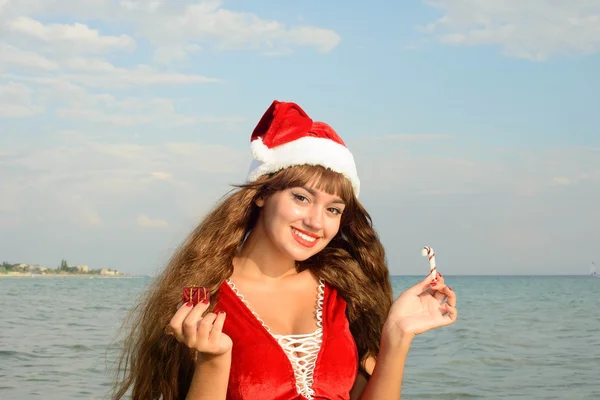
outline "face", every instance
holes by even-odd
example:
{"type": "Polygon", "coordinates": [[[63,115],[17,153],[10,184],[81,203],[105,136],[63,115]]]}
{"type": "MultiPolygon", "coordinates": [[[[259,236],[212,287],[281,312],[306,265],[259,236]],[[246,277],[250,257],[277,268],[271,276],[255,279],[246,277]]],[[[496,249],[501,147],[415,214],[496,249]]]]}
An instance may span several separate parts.
{"type": "Polygon", "coordinates": [[[329,194],[307,185],[303,187],[296,187],[277,192],[265,200],[259,199],[256,204],[262,208],[258,224],[275,248],[285,255],[297,261],[302,261],[321,251],[335,236],[339,231],[342,213],[344,212],[345,204],[338,196],[329,194]]]}

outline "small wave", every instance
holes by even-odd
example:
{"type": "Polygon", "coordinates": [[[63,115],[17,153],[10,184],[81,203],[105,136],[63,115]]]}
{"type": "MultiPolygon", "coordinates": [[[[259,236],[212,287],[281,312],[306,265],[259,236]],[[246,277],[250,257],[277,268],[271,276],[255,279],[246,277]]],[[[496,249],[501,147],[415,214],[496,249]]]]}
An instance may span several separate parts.
{"type": "Polygon", "coordinates": [[[459,365],[498,365],[502,366],[513,365],[535,365],[535,362],[532,360],[523,359],[519,359],[500,357],[495,357],[493,358],[475,358],[460,360],[454,360],[453,363],[459,365]]]}
{"type": "Polygon", "coordinates": [[[30,354],[25,352],[14,351],[8,350],[0,350],[0,359],[6,359],[27,360],[31,359],[34,357],[30,354]]]}
{"type": "Polygon", "coordinates": [[[93,350],[93,349],[87,346],[80,344],[77,344],[73,345],[60,345],[59,347],[70,350],[83,351],[89,351],[93,350]]]}
{"type": "Polygon", "coordinates": [[[114,310],[114,307],[100,306],[94,306],[86,308],[86,310],[114,310]]]}
{"type": "Polygon", "coordinates": [[[89,347],[84,345],[78,345],[80,344],[71,346],[71,349],[76,350],[86,350],[84,351],[93,350],[89,347]]]}
{"type": "Polygon", "coordinates": [[[54,382],[54,380],[53,379],[37,378],[25,378],[24,381],[27,382],[54,382]]]}
{"type": "Polygon", "coordinates": [[[429,393],[420,391],[418,394],[414,394],[414,397],[419,398],[452,399],[464,399],[477,398],[481,398],[481,396],[470,393],[464,392],[457,392],[445,393],[433,392],[429,393]]]}

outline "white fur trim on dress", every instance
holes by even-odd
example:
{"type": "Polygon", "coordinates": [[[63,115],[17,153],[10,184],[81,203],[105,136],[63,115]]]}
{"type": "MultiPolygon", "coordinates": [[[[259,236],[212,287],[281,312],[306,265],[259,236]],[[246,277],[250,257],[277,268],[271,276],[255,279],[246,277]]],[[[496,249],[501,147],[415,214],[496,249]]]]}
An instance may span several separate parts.
{"type": "Polygon", "coordinates": [[[313,137],[308,136],[298,139],[271,149],[264,145],[261,137],[251,142],[251,148],[253,159],[247,179],[250,183],[263,175],[273,173],[285,168],[297,165],[320,165],[342,174],[350,181],[357,197],[360,189],[360,183],[352,153],[344,146],[329,139],[313,137]]]}

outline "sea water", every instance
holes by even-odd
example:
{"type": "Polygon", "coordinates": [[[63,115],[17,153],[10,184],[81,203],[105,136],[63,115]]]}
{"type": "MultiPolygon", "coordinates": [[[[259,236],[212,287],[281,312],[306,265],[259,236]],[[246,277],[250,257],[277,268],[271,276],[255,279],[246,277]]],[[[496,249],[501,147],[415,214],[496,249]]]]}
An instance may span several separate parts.
{"type": "MultiPolygon", "coordinates": [[[[407,361],[403,387],[403,399],[600,399],[600,279],[583,276],[512,276],[484,277],[444,276],[458,296],[459,320],[453,325],[428,332],[414,339],[407,361]]],[[[115,363],[122,341],[115,336],[129,309],[148,286],[152,278],[26,277],[19,278],[2,277],[0,281],[0,399],[109,399],[115,363]]],[[[393,277],[393,287],[396,295],[417,282],[420,277],[393,277]]]]}

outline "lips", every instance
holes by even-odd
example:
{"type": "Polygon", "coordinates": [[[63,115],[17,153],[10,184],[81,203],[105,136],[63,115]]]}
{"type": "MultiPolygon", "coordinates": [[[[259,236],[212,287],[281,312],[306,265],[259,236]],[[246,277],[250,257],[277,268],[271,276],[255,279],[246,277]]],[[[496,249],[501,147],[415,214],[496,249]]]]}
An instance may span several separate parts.
{"type": "Polygon", "coordinates": [[[305,247],[310,248],[314,247],[320,238],[320,236],[301,230],[297,228],[291,227],[292,235],[296,241],[300,244],[305,247]]]}

